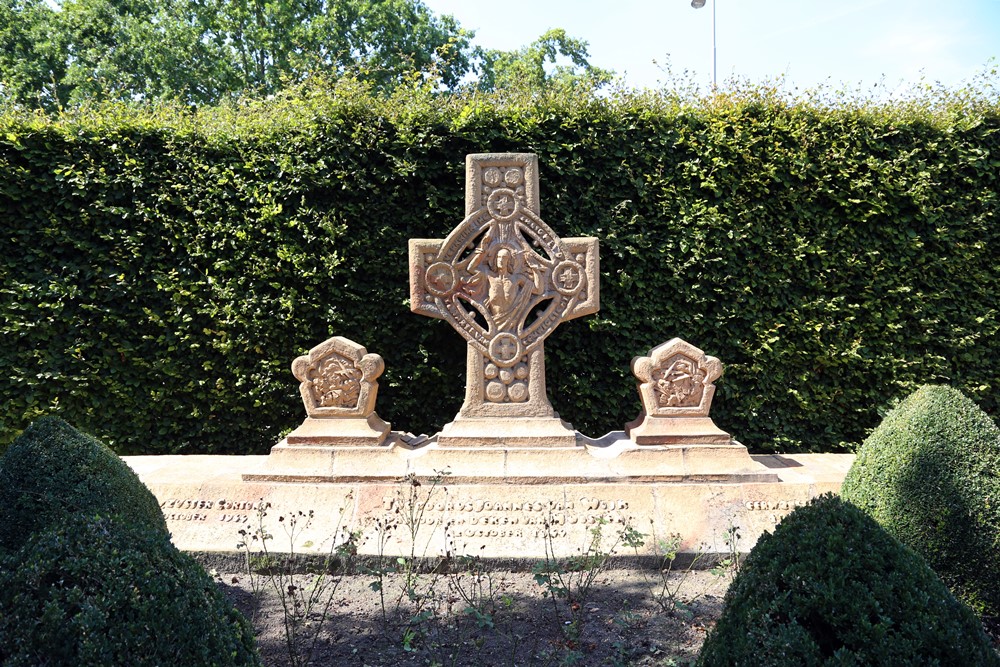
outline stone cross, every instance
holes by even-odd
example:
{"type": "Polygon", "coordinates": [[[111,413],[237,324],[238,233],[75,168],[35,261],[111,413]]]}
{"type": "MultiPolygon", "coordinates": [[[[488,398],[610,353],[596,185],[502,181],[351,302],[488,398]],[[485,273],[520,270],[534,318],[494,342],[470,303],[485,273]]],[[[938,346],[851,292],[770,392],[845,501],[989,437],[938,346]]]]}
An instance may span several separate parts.
{"type": "Polygon", "coordinates": [[[576,433],[556,415],[546,395],[543,342],[561,322],[599,311],[599,266],[598,239],[589,237],[561,239],[539,216],[538,163],[535,154],[475,154],[466,157],[465,219],[444,239],[411,239],[409,245],[410,294],[412,312],[448,321],[467,341],[467,381],[465,402],[455,420],[444,428],[438,440],[442,446],[574,446],[576,433]]]}

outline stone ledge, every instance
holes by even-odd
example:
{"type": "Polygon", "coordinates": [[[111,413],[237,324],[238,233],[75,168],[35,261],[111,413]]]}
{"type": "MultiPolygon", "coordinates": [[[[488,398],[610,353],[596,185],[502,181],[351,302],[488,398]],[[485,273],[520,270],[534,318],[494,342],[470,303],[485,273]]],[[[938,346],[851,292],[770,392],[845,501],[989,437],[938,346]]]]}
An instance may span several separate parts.
{"type": "Polygon", "coordinates": [[[478,479],[500,479],[539,478],[550,480],[583,479],[663,478],[695,480],[702,477],[720,481],[750,481],[767,475],[765,467],[753,460],[743,445],[731,440],[726,444],[702,444],[640,445],[623,432],[612,432],[596,440],[571,431],[573,439],[567,443],[532,446],[484,446],[481,440],[471,439],[467,446],[444,446],[439,441],[442,434],[428,438],[416,438],[395,432],[380,446],[331,446],[297,445],[285,440],[276,445],[264,467],[243,474],[244,481],[309,482],[335,482],[345,479],[393,479],[408,475],[431,477],[443,472],[457,477],[478,479]]]}

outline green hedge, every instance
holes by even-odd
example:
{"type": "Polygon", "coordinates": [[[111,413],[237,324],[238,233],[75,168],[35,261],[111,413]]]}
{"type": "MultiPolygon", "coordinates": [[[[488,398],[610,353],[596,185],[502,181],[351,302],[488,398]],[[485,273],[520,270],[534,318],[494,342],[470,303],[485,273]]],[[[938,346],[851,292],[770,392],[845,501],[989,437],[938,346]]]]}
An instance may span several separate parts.
{"type": "Polygon", "coordinates": [[[898,405],[863,443],[842,487],[842,496],[870,514],[886,531],[921,555],[960,599],[995,624],[1000,623],[1000,477],[1000,429],[975,403],[951,387],[925,386],[898,405]]]}
{"type": "Polygon", "coordinates": [[[10,446],[0,459],[0,553],[18,550],[32,534],[41,531],[71,515],[114,516],[128,523],[135,523],[165,535],[169,533],[157,500],[131,469],[105,445],[75,429],[58,417],[43,417],[30,425],[10,446]]]}
{"type": "Polygon", "coordinates": [[[330,335],[345,335],[387,359],[376,409],[398,429],[433,433],[457,412],[464,394],[464,342],[447,324],[408,312],[407,239],[444,237],[463,217],[464,155],[477,151],[525,151],[540,156],[542,217],[562,236],[594,235],[601,239],[602,311],[560,327],[546,343],[549,395],[563,417],[591,436],[619,428],[640,410],[629,360],[673,336],[683,337],[725,363],[712,416],[755,451],[843,451],[861,441],[889,402],[928,382],[947,382],[968,391],[991,415],[997,412],[1000,223],[1000,107],[956,96],[890,106],[862,103],[785,102],[771,90],[752,89],[692,100],[666,95],[460,97],[405,90],[386,100],[343,82],[304,88],[277,100],[208,110],[97,108],[54,119],[0,112],[0,353],[1,439],[8,442],[38,414],[58,413],[125,453],[263,452],[304,416],[289,362],[330,335]]]}

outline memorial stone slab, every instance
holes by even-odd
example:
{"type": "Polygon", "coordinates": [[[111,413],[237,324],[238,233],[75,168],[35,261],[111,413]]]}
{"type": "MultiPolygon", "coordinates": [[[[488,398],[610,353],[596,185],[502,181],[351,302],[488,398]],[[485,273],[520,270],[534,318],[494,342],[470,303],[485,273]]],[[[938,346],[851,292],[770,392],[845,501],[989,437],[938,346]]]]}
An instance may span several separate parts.
{"type": "Polygon", "coordinates": [[[375,413],[377,382],[385,367],[382,358],[346,338],[332,337],[292,362],[307,418],[265,457],[186,456],[132,457],[128,461],[159,500],[176,546],[191,551],[232,551],[240,534],[256,531],[289,537],[289,548],[299,553],[326,553],[349,532],[361,535],[357,552],[368,555],[480,556],[502,558],[544,558],[556,551],[571,555],[585,548],[602,525],[611,539],[625,527],[635,527],[650,537],[637,554],[654,555],[656,539],[674,533],[684,536],[683,551],[726,551],[725,535],[740,534],[738,548],[743,552],[792,508],[825,491],[837,491],[853,457],[849,455],[750,456],[745,447],[715,425],[709,414],[722,363],[677,337],[631,362],[644,410],[626,429],[595,438],[578,433],[555,413],[546,392],[543,342],[559,324],[599,309],[599,247],[596,238],[561,238],[540,218],[538,161],[533,154],[475,154],[467,158],[465,217],[444,240],[414,239],[409,244],[411,311],[447,321],[466,341],[467,379],[464,404],[454,420],[429,438],[394,430],[375,413]],[[308,511],[312,519],[292,536],[281,518],[308,511]]]}

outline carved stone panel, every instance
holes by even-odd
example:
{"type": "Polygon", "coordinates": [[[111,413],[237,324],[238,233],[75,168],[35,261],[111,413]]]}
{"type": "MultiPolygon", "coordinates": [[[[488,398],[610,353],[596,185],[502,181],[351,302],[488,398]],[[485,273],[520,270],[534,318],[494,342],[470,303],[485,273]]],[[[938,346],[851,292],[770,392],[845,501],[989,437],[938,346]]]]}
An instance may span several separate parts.
{"type": "Polygon", "coordinates": [[[377,391],[377,379],[384,370],[384,361],[379,355],[367,353],[364,347],[342,337],[333,337],[311,349],[308,355],[297,357],[292,364],[292,372],[300,382],[300,391],[307,413],[311,417],[366,417],[374,411],[377,391]]]}
{"type": "Polygon", "coordinates": [[[649,351],[649,356],[634,358],[631,365],[633,373],[639,382],[639,389],[644,409],[647,414],[655,416],[708,416],[715,389],[714,381],[722,375],[722,364],[717,358],[706,356],[703,351],[679,338],[675,338],[649,351]]]}
{"type": "Polygon", "coordinates": [[[678,338],[674,338],[650,351],[648,356],[633,358],[631,366],[637,381],[643,409],[638,419],[625,427],[630,439],[640,445],[727,445],[734,444],[730,436],[716,426],[709,416],[715,389],[714,381],[722,375],[722,365],[718,359],[705,355],[703,351],[678,338]]]}

